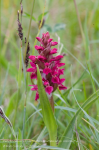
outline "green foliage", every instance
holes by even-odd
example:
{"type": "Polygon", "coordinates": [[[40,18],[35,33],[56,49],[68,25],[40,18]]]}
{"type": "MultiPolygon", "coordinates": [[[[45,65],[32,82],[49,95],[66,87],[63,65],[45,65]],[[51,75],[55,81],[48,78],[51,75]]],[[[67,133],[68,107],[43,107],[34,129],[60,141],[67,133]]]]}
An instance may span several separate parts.
{"type": "MultiPolygon", "coordinates": [[[[5,142],[6,149],[10,149],[9,145],[15,148],[12,148],[17,150],[26,149],[33,149],[38,150],[39,148],[44,149],[55,149],[60,150],[69,149],[74,150],[79,149],[83,150],[87,149],[92,150],[99,150],[99,78],[99,67],[98,63],[99,59],[99,11],[99,0],[93,1],[82,1],[76,0],[79,15],[82,28],[82,32],[78,22],[78,18],[74,4],[74,1],[54,0],[48,0],[45,2],[40,0],[36,1],[34,0],[30,2],[26,1],[27,0],[22,1],[23,7],[23,13],[22,24],[24,37],[22,43],[20,42],[17,31],[17,10],[20,10],[20,2],[16,0],[12,1],[8,0],[4,0],[1,4],[1,30],[0,51],[1,49],[0,58],[0,104],[4,111],[6,118],[8,118],[13,126],[14,127],[10,129],[8,125],[3,118],[0,118],[0,150],[4,149],[4,143],[1,139],[10,139],[14,142],[5,142]],[[24,44],[24,39],[26,36],[30,44],[30,55],[32,54],[32,50],[36,43],[34,42],[37,35],[41,37],[42,33],[48,31],[49,31],[52,39],[61,43],[56,48],[58,47],[58,52],[67,54],[65,55],[62,61],[66,63],[65,67],[64,78],[66,78],[66,82],[64,84],[69,88],[65,91],[56,90],[53,94],[55,105],[55,111],[54,116],[49,103],[49,102],[42,84],[42,82],[39,70],[38,71],[38,84],[40,96],[40,100],[35,101],[35,92],[31,91],[28,85],[32,84],[30,80],[30,74],[26,72],[23,58],[25,55],[26,44],[24,44]],[[44,17],[44,23],[41,29],[39,31],[38,25],[39,21],[44,17]],[[50,139],[57,140],[57,144],[53,142],[53,146],[50,146],[50,139]],[[46,146],[44,146],[43,140],[45,140],[46,146]],[[71,71],[72,73],[72,83],[71,80],[71,71]],[[35,1],[35,5],[31,4],[35,1]],[[20,142],[16,141],[16,137],[20,142]],[[28,140],[22,140],[23,138],[28,140]]],[[[36,55],[36,50],[34,50],[32,55],[36,55]]],[[[37,81],[33,81],[35,85],[37,81]]]]}
{"type": "Polygon", "coordinates": [[[59,143],[59,147],[61,147],[69,149],[70,147],[73,135],[73,130],[75,126],[75,122],[77,117],[83,109],[88,109],[90,105],[92,105],[99,97],[99,89],[98,91],[88,98],[81,107],[82,108],[79,108],[73,117],[68,125],[68,126],[65,131],[63,135],[62,136],[61,140],[60,141],[62,142],[59,143]],[[69,139],[69,143],[68,141],[69,139]],[[66,140],[66,144],[65,142],[66,140]]]}
{"type": "MultiPolygon", "coordinates": [[[[42,18],[43,13],[38,16],[38,20],[39,22],[42,18]]],[[[45,12],[44,11],[44,16],[49,13],[47,12],[49,11],[45,12]]]]}
{"type": "MultiPolygon", "coordinates": [[[[31,15],[25,12],[24,11],[24,15],[23,16],[29,19],[30,19],[31,15]]],[[[33,15],[32,18],[32,20],[36,21],[36,19],[33,15]]]]}
{"type": "Polygon", "coordinates": [[[46,94],[44,87],[43,88],[42,80],[38,66],[37,67],[37,77],[38,81],[37,82],[39,95],[40,99],[40,103],[41,105],[42,111],[44,122],[47,128],[49,133],[50,139],[52,142],[50,142],[51,144],[51,146],[56,146],[57,131],[57,125],[55,120],[54,115],[52,111],[51,104],[50,106],[49,100],[46,94]]]}

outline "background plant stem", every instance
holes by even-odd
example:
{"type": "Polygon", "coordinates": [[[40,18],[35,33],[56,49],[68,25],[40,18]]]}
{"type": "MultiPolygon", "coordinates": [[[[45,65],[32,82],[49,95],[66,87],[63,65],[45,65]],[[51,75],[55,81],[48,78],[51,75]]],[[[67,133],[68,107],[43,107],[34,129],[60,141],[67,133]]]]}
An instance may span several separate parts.
{"type": "Polygon", "coordinates": [[[33,0],[32,7],[31,15],[30,20],[28,32],[26,45],[25,50],[25,54],[24,58],[25,60],[27,48],[28,44],[30,31],[32,18],[33,14],[34,7],[35,1],[36,0],[33,0]]]}

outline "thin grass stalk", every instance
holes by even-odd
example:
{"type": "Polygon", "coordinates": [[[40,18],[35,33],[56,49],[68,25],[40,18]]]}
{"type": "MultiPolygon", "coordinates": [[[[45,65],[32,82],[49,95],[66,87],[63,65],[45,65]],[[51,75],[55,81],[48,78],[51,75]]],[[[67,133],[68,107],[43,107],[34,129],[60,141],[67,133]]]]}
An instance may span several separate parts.
{"type": "Polygon", "coordinates": [[[26,57],[26,53],[28,44],[30,31],[32,18],[33,14],[34,7],[35,1],[36,0],[33,0],[32,7],[31,15],[30,20],[28,32],[26,45],[25,49],[25,53],[24,60],[26,57]]]}
{"type": "MultiPolygon", "coordinates": [[[[96,89],[94,81],[92,77],[91,68],[90,64],[88,63],[87,62],[88,69],[90,73],[91,80],[94,93],[95,91],[96,93],[96,89]]],[[[99,112],[99,102],[97,101],[96,100],[96,104],[97,114],[97,118],[98,120],[99,112]]]]}
{"type": "MultiPolygon", "coordinates": [[[[85,38],[85,36],[82,26],[79,13],[77,5],[76,0],[74,0],[74,3],[77,16],[78,20],[79,26],[81,33],[84,45],[84,49],[85,47],[87,61],[89,61],[89,47],[87,42],[88,38],[87,40],[87,34],[85,38]]],[[[86,24],[86,20],[85,18],[85,22],[86,24]]]]}
{"type": "Polygon", "coordinates": [[[20,97],[20,88],[18,88],[17,98],[16,103],[15,107],[16,105],[15,109],[15,113],[14,118],[13,125],[15,128],[15,122],[17,114],[18,105],[20,97]]]}
{"type": "Polygon", "coordinates": [[[76,0],[73,0],[74,2],[75,7],[77,15],[79,25],[81,33],[83,40],[84,42],[85,40],[85,38],[82,26],[80,18],[78,9],[77,5],[76,0]]]}
{"type": "MultiPolygon", "coordinates": [[[[33,0],[32,9],[31,13],[30,22],[29,26],[27,39],[26,43],[25,52],[25,56],[23,60],[23,56],[22,49],[21,50],[22,58],[23,70],[24,74],[25,88],[25,94],[24,107],[24,113],[23,122],[23,126],[22,139],[24,139],[24,134],[25,124],[26,110],[27,94],[27,87],[28,77],[27,79],[28,75],[26,75],[25,70],[24,59],[26,58],[26,54],[28,43],[30,31],[32,18],[33,14],[34,6],[35,0],[33,0]]],[[[22,16],[21,19],[22,21],[22,16]]]]}
{"type": "MultiPolygon", "coordinates": [[[[42,17],[39,27],[38,32],[36,36],[37,38],[39,35],[40,31],[43,21],[45,8],[46,4],[46,0],[45,1],[45,3],[43,11],[42,17]]],[[[32,55],[34,55],[34,50],[35,50],[34,46],[36,45],[37,41],[37,39],[35,39],[32,52],[32,55]]]]}
{"type": "MultiPolygon", "coordinates": [[[[21,56],[23,69],[24,78],[25,88],[25,96],[24,105],[24,109],[23,122],[23,126],[22,135],[22,139],[24,139],[24,135],[25,125],[25,120],[26,112],[26,108],[27,94],[27,88],[26,75],[25,68],[23,54],[22,47],[22,43],[23,39],[21,42],[21,56]]],[[[23,11],[22,0],[20,4],[21,4],[21,25],[22,23],[22,17],[23,11]]],[[[24,146],[24,143],[23,144],[24,146]]]]}
{"type": "Polygon", "coordinates": [[[15,126],[15,122],[17,113],[18,105],[20,97],[20,90],[21,82],[22,72],[21,68],[22,70],[22,64],[21,55],[21,51],[20,49],[19,56],[19,65],[18,78],[18,92],[17,97],[15,110],[15,114],[13,124],[13,126],[15,126]]]}
{"type": "Polygon", "coordinates": [[[25,123],[26,110],[26,106],[27,96],[27,88],[26,75],[24,61],[22,49],[22,44],[21,46],[21,56],[23,69],[24,78],[25,88],[25,96],[24,105],[24,109],[23,122],[23,126],[22,139],[24,139],[24,135],[25,123]]]}

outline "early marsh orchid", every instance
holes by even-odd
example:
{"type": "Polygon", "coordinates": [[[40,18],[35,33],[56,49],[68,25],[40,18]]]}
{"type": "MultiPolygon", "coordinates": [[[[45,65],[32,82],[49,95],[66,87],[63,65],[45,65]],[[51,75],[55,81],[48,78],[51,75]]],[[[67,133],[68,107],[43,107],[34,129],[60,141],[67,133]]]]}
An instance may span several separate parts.
{"type": "MultiPolygon", "coordinates": [[[[64,55],[52,56],[57,53],[57,48],[53,48],[53,50],[51,47],[56,45],[59,43],[55,42],[52,42],[53,39],[50,38],[49,32],[44,33],[42,34],[42,38],[38,37],[35,38],[40,42],[40,46],[36,45],[35,44],[35,49],[38,51],[39,55],[37,56],[32,56],[34,55],[29,56],[30,61],[31,60],[30,64],[31,66],[32,67],[27,69],[27,72],[31,72],[30,78],[33,79],[37,79],[37,71],[36,64],[38,65],[42,78],[43,85],[47,94],[47,95],[50,100],[50,96],[51,97],[53,92],[57,89],[58,86],[59,90],[63,90],[67,89],[67,87],[61,84],[66,80],[64,78],[60,78],[60,76],[64,74],[64,69],[60,69],[60,67],[65,65],[65,63],[61,63],[61,58],[62,60],[63,56],[64,55]]],[[[37,85],[30,85],[34,87],[31,88],[31,90],[36,91],[36,95],[35,99],[36,101],[39,97],[38,89],[37,85]]]]}

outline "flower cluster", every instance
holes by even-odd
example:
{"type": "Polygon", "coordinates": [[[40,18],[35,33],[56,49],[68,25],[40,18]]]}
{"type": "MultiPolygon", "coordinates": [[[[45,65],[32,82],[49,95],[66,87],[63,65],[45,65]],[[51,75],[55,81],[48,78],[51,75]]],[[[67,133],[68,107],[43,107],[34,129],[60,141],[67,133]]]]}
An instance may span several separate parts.
{"type": "MultiPolygon", "coordinates": [[[[63,56],[64,55],[52,56],[57,53],[57,48],[50,48],[58,44],[57,42],[53,42],[53,39],[50,38],[49,32],[44,33],[42,34],[42,38],[38,37],[35,38],[40,42],[40,46],[36,45],[35,48],[38,52],[40,54],[36,56],[30,55],[29,58],[31,60],[30,64],[31,66],[32,67],[27,69],[27,72],[31,72],[31,76],[30,74],[31,79],[37,79],[37,72],[36,63],[38,66],[42,77],[42,81],[46,92],[49,98],[50,97],[51,97],[53,92],[57,89],[57,87],[61,90],[67,89],[68,88],[61,84],[65,81],[65,78],[60,78],[60,76],[64,74],[64,69],[59,68],[65,65],[65,63],[61,63],[61,58],[62,60],[63,56]]],[[[38,89],[37,85],[29,85],[32,86],[31,90],[34,91],[36,91],[36,95],[35,99],[36,101],[39,97],[38,89]]]]}

